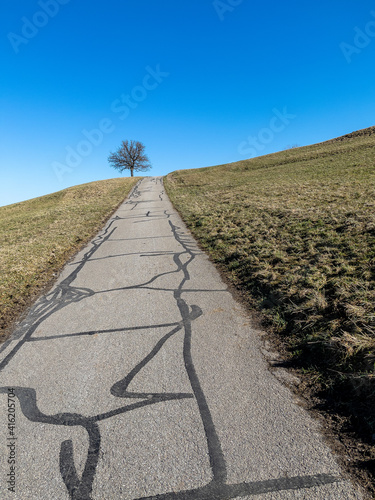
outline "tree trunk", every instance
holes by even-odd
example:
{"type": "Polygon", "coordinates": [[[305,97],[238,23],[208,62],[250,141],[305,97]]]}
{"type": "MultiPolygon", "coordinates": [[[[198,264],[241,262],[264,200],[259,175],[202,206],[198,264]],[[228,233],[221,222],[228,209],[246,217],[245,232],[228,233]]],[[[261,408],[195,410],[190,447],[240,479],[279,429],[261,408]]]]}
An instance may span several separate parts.
{"type": "Polygon", "coordinates": [[[130,171],[131,169],[131,177],[133,177],[133,169],[131,167],[130,171]]]}

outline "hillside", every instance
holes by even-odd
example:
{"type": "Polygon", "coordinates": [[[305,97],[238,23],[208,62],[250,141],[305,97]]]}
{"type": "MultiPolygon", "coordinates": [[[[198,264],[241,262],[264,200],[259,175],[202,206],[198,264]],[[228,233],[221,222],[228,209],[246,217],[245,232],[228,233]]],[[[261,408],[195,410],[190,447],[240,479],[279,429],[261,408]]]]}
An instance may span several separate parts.
{"type": "Polygon", "coordinates": [[[173,172],[167,176],[165,184],[169,196],[198,240],[227,277],[241,292],[250,307],[260,312],[263,322],[274,335],[273,339],[284,347],[289,364],[311,375],[310,380],[316,394],[319,389],[337,410],[359,420],[362,435],[369,443],[375,435],[375,419],[372,406],[375,401],[374,369],[375,361],[375,126],[322,143],[234,163],[199,169],[173,172]]]}
{"type": "Polygon", "coordinates": [[[10,327],[29,304],[51,280],[72,255],[96,234],[117,207],[125,198],[132,187],[137,182],[137,178],[120,178],[94,182],[70,188],[45,196],[0,208],[0,340],[5,340],[10,327]]]}

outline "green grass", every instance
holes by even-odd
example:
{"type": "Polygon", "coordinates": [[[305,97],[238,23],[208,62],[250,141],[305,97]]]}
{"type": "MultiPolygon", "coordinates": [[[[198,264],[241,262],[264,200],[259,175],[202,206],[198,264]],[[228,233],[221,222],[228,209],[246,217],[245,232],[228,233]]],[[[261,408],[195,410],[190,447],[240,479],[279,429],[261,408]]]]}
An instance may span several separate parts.
{"type": "MultiPolygon", "coordinates": [[[[229,164],[206,168],[173,172],[166,177],[165,185],[171,200],[203,247],[237,287],[244,292],[250,306],[259,310],[268,327],[278,334],[288,349],[292,359],[305,369],[313,368],[324,374],[326,383],[340,384],[343,379],[354,382],[360,377],[373,396],[375,353],[375,126],[328,142],[229,164]]],[[[372,416],[371,427],[375,430],[375,420],[372,416]]]]}
{"type": "Polygon", "coordinates": [[[10,327],[30,302],[51,280],[69,258],[80,248],[95,235],[115,209],[124,199],[138,178],[118,178],[76,186],[45,196],[0,208],[0,338],[5,339],[10,327]]]}

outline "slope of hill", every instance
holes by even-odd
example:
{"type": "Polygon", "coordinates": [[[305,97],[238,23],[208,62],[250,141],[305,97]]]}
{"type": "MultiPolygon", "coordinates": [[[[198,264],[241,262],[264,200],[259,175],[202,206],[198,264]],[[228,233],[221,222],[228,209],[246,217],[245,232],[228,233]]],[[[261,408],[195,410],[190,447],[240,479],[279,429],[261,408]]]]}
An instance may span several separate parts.
{"type": "Polygon", "coordinates": [[[325,390],[325,396],[333,398],[336,409],[360,417],[361,432],[368,441],[375,438],[375,418],[372,405],[375,401],[374,367],[375,363],[375,126],[326,142],[225,165],[192,170],[176,171],[167,176],[165,183],[169,196],[198,240],[234,285],[242,291],[248,304],[261,312],[263,319],[287,348],[289,360],[312,375],[313,385],[325,390]]]}
{"type": "Polygon", "coordinates": [[[81,247],[92,238],[127,195],[138,179],[134,178],[118,178],[76,186],[45,196],[0,208],[0,340],[4,340],[9,332],[9,328],[30,302],[51,280],[69,258],[81,247]]]}

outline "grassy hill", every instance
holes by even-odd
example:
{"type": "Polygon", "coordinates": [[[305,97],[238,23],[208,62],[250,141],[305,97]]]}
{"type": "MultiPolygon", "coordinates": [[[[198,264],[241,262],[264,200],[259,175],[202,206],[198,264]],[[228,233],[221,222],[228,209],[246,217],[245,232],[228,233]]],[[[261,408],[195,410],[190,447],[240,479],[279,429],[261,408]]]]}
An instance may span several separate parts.
{"type": "Polygon", "coordinates": [[[94,236],[136,183],[138,178],[118,178],[76,186],[45,196],[0,208],[0,339],[5,340],[12,323],[45,286],[49,284],[54,275],[75,252],[94,236]]]}
{"type": "Polygon", "coordinates": [[[344,411],[362,416],[361,425],[368,440],[375,432],[375,417],[372,405],[375,401],[374,367],[375,363],[375,126],[322,143],[243,161],[206,168],[173,172],[167,176],[165,183],[169,196],[198,240],[234,285],[242,291],[249,305],[261,312],[262,318],[287,348],[289,359],[306,372],[313,374],[320,387],[344,411]],[[336,398],[339,391],[342,399],[336,398]],[[356,397],[358,405],[352,403],[356,397]]]}

